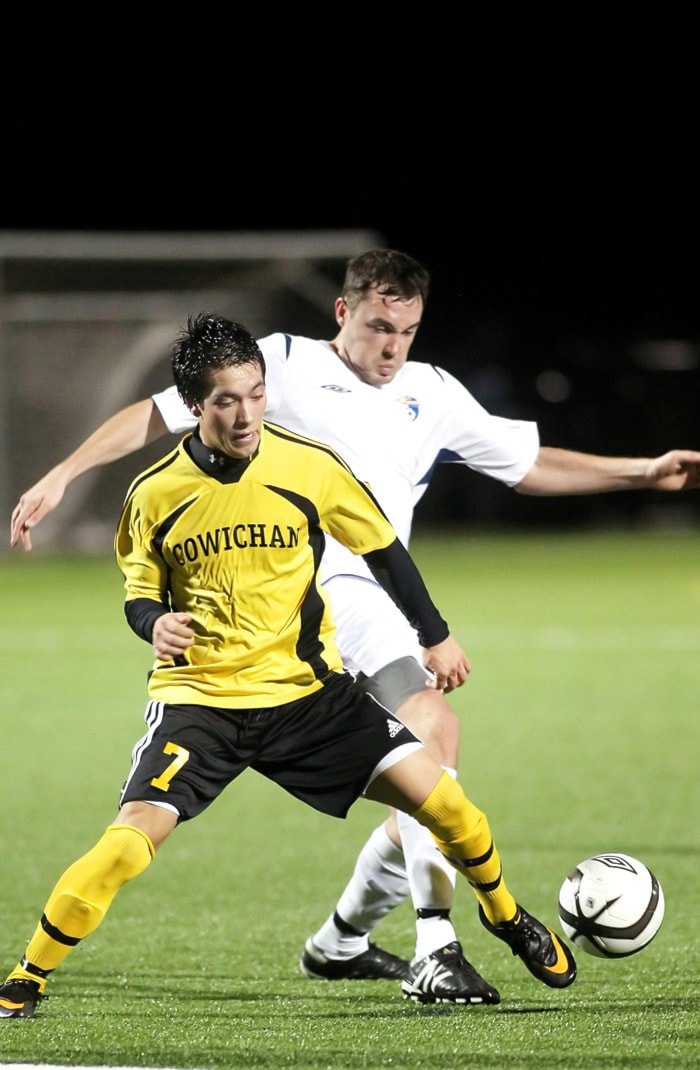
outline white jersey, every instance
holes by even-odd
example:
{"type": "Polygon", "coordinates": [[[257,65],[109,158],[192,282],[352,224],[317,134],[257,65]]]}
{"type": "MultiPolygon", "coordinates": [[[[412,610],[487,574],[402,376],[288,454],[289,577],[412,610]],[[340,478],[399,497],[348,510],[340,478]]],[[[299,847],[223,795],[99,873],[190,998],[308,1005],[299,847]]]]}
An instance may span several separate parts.
{"type": "MultiPolygon", "coordinates": [[[[357,476],[368,483],[403,543],[408,546],[414,508],[426,490],[437,463],[459,463],[514,487],[530,469],[540,448],[536,423],[491,416],[456,378],[441,368],[408,360],[392,381],[380,387],[364,384],[341,360],[328,342],[279,332],[257,340],[267,365],[266,381],[268,398],[265,418],[301,434],[325,442],[339,453],[357,476]]],[[[337,574],[372,578],[363,559],[328,537],[321,575],[326,580],[337,574]]],[[[170,431],[176,433],[191,429],[196,421],[179,396],[175,386],[152,397],[170,431]]]]}

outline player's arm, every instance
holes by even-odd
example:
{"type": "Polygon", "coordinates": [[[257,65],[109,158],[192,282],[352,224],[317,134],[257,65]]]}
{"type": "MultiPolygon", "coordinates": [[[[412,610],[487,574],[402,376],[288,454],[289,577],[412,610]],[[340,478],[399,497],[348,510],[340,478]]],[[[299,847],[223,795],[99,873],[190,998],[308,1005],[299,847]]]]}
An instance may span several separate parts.
{"type": "Polygon", "coordinates": [[[523,479],[514,488],[518,493],[543,496],[578,495],[649,488],[666,491],[679,491],[697,488],[700,484],[700,451],[674,450],[656,458],[630,458],[601,456],[549,447],[541,447],[534,463],[523,479]]]}
{"type": "Polygon", "coordinates": [[[35,484],[23,493],[11,516],[11,546],[15,546],[21,538],[25,551],[32,550],[30,530],[59,504],[68,485],[78,476],[94,467],[110,463],[142,447],[163,435],[168,429],[158,408],[152,399],[148,398],[135,403],[117,413],[104,423],[67,457],[47,473],[35,484]]]}
{"type": "Polygon", "coordinates": [[[137,499],[138,479],[127,495],[117,528],[115,543],[116,560],[125,580],[126,596],[124,610],[129,625],[136,635],[152,645],[155,656],[161,660],[170,660],[182,655],[194,641],[194,632],[190,625],[191,617],[187,612],[172,612],[168,590],[168,570],[161,556],[153,548],[153,519],[148,517],[148,510],[142,501],[137,499]]]}
{"type": "Polygon", "coordinates": [[[416,630],[422,647],[426,650],[425,664],[434,674],[436,688],[448,692],[463,684],[466,680],[471,668],[469,659],[449,633],[448,626],[433,603],[418,569],[400,540],[396,538],[388,547],[363,554],[368,566],[375,577],[416,630]]]}
{"type": "Polygon", "coordinates": [[[168,606],[158,601],[145,598],[138,598],[125,602],[125,612],[129,625],[138,636],[151,643],[156,657],[161,660],[169,660],[180,656],[194,641],[194,631],[190,626],[191,616],[183,612],[171,612],[168,606]]]}

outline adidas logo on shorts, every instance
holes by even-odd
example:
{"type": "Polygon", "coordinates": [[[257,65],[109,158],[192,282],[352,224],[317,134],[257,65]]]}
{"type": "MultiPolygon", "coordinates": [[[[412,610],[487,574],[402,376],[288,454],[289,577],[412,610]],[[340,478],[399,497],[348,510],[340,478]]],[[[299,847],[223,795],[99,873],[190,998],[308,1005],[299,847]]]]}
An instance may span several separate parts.
{"type": "Polygon", "coordinates": [[[405,726],[401,723],[391,719],[387,719],[387,724],[389,732],[390,738],[394,738],[403,728],[405,726]]]}

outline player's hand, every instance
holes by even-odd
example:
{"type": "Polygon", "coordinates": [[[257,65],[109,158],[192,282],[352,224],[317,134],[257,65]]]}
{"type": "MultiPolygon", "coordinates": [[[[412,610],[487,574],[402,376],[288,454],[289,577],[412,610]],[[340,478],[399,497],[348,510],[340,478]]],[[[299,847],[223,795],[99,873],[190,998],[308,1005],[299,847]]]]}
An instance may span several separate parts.
{"type": "Polygon", "coordinates": [[[66,482],[58,470],[51,470],[44,477],[22,494],[12,513],[11,522],[10,544],[12,548],[21,540],[24,550],[28,553],[32,548],[30,530],[34,527],[51,511],[59,504],[65,492],[66,482]]]}
{"type": "Polygon", "coordinates": [[[434,688],[448,693],[465,683],[471,670],[470,661],[457,642],[449,635],[442,643],[424,650],[424,664],[434,675],[434,688]]]}
{"type": "Polygon", "coordinates": [[[189,625],[191,618],[189,614],[181,612],[165,614],[157,619],[153,627],[152,638],[152,644],[155,656],[159,659],[166,660],[179,656],[194,642],[195,633],[189,625]]]}
{"type": "Polygon", "coordinates": [[[673,450],[650,462],[646,473],[648,486],[661,490],[676,491],[693,489],[700,486],[700,452],[684,450],[673,450]]]}

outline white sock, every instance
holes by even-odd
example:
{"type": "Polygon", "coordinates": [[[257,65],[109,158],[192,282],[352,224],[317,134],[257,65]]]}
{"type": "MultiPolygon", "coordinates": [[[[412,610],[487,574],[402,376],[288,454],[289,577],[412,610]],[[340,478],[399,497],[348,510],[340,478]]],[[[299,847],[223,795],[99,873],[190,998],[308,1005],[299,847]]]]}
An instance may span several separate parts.
{"type": "MultiPolygon", "coordinates": [[[[416,918],[416,942],[415,959],[422,958],[457,939],[454,928],[448,916],[453,904],[456,872],[440,852],[428,830],[406,814],[398,812],[398,825],[401,837],[412,899],[415,910],[444,911],[445,917],[416,918]]],[[[456,778],[456,771],[447,768],[447,773],[456,778]]]]}
{"type": "Polygon", "coordinates": [[[314,943],[327,957],[336,959],[353,957],[367,950],[369,943],[368,933],[393,909],[405,900],[410,893],[402,850],[392,842],[383,825],[374,830],[358,855],[353,874],[338,901],[334,912],[312,938],[314,943]],[[334,919],[335,912],[357,932],[349,933],[339,929],[334,919]]]}
{"type": "Polygon", "coordinates": [[[417,918],[416,923],[416,944],[414,956],[414,961],[418,961],[453,942],[456,938],[455,930],[449,918],[439,917],[431,917],[427,918],[417,918]]]}

